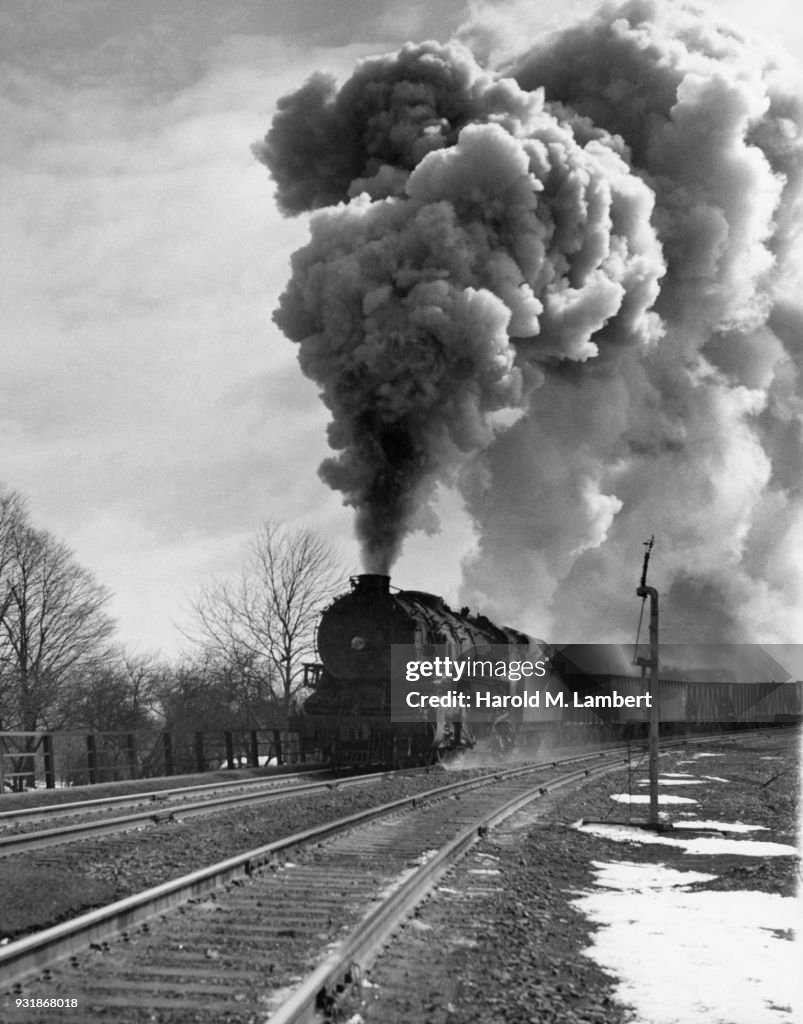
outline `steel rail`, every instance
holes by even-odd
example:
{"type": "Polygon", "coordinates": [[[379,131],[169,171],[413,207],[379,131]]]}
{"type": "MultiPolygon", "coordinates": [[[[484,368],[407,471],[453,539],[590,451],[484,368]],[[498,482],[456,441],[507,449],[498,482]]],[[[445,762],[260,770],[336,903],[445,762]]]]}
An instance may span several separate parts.
{"type": "MultiPolygon", "coordinates": [[[[431,770],[429,767],[353,775],[293,786],[275,785],[281,777],[277,776],[269,789],[258,793],[241,793],[195,803],[187,803],[156,810],[150,809],[123,816],[82,822],[51,829],[42,829],[0,837],[0,858],[46,848],[64,843],[140,827],[145,824],[158,824],[226,809],[323,791],[341,786],[351,786],[406,774],[418,774],[431,770]]],[[[618,746],[541,762],[531,762],[532,766],[553,767],[559,764],[592,759],[625,750],[639,749],[641,744],[637,741],[627,746],[618,746]]],[[[739,733],[703,735],[666,740],[662,743],[662,749],[718,739],[728,741],[747,732],[767,730],[744,730],[739,733]]],[[[265,781],[261,780],[235,780],[218,784],[207,784],[212,788],[254,786],[265,781]]],[[[19,815],[25,811],[6,812],[19,815]]],[[[58,808],[70,805],[50,805],[58,808]]],[[[183,792],[180,788],[169,792],[183,792]]]]}
{"type": "MultiPolygon", "coordinates": [[[[113,796],[19,808],[0,811],[0,823],[30,820],[98,812],[118,806],[133,805],[150,802],[156,804],[188,794],[264,786],[280,787],[288,780],[328,771],[327,766],[320,765],[298,771],[272,774],[255,778],[244,778],[137,792],[124,793],[113,796]]],[[[727,733],[701,734],[673,740],[663,740],[664,746],[721,738],[725,740],[754,731],[765,732],[764,727],[753,730],[743,730],[738,733],[727,733]]],[[[333,785],[356,777],[366,779],[390,773],[386,771],[377,773],[364,773],[360,775],[335,777],[329,780],[333,785]]],[[[607,748],[599,748],[586,756],[591,757],[622,748],[620,743],[607,748]]],[[[429,770],[432,766],[421,768],[408,768],[396,770],[401,772],[416,773],[429,770]]],[[[638,746],[640,741],[634,741],[632,746],[638,746]]],[[[145,812],[147,817],[151,816],[151,811],[145,812]]]]}
{"type": "MultiPolygon", "coordinates": [[[[431,769],[419,768],[347,776],[292,786],[273,785],[267,790],[257,793],[241,793],[195,803],[187,803],[156,810],[150,809],[119,817],[86,821],[51,829],[42,829],[0,837],[0,858],[46,848],[64,843],[140,827],[145,824],[158,824],[235,807],[282,799],[288,796],[298,796],[368,782],[373,782],[403,774],[418,774],[431,769]]],[[[591,759],[626,750],[640,749],[641,744],[636,742],[626,746],[621,746],[537,762],[531,762],[532,766],[551,767],[561,764],[591,759]]],[[[750,730],[735,734],[716,734],[665,740],[662,749],[698,742],[709,742],[713,739],[729,740],[750,730]]],[[[242,783],[234,780],[220,785],[242,787],[242,783]]],[[[243,780],[247,787],[255,784],[250,780],[243,780]]]]}
{"type": "MultiPolygon", "coordinates": [[[[500,781],[542,770],[560,762],[551,761],[500,770],[469,780],[464,780],[368,809],[272,842],[84,914],[74,919],[13,941],[0,948],[0,985],[7,987],[31,972],[38,971],[92,943],[102,943],[152,917],[255,871],[294,849],[318,842],[354,827],[408,808],[431,803],[460,791],[464,792],[500,781]]],[[[606,755],[595,754],[565,759],[568,763],[606,755]]],[[[617,767],[626,759],[618,752],[610,767],[617,767]]],[[[580,776],[593,773],[593,768],[585,768],[574,774],[580,776]]]]}
{"type": "Polygon", "coordinates": [[[18,808],[0,811],[0,825],[7,821],[12,821],[64,815],[98,811],[126,804],[155,803],[187,794],[271,784],[276,785],[288,780],[328,771],[325,766],[318,766],[291,773],[272,774],[253,778],[241,778],[216,782],[166,788],[161,790],[146,790],[90,799],[18,808]]]}
{"type": "Polygon", "coordinates": [[[195,803],[182,804],[158,810],[146,810],[123,816],[83,822],[51,829],[43,829],[0,837],[0,857],[52,846],[71,841],[127,830],[148,823],[155,824],[237,807],[321,792],[366,783],[371,783],[399,775],[424,772],[429,769],[409,769],[402,772],[384,772],[351,776],[291,786],[280,786],[256,793],[241,793],[195,803]]]}
{"type": "Polygon", "coordinates": [[[266,1024],[311,1024],[317,1017],[317,1009],[334,1001],[334,993],[347,974],[354,973],[355,967],[362,973],[399,925],[422,900],[441,877],[478,842],[485,832],[533,801],[555,790],[616,769],[620,766],[620,759],[612,762],[573,772],[547,783],[536,783],[528,790],[471,824],[405,879],[379,906],[372,910],[341,944],[319,965],[268,1019],[266,1024]]]}
{"type": "MultiPolygon", "coordinates": [[[[350,975],[360,978],[400,925],[426,896],[438,880],[482,838],[486,832],[530,803],[554,791],[619,768],[620,761],[614,761],[574,772],[542,784],[535,783],[530,790],[518,795],[466,828],[411,874],[362,920],[344,941],[339,944],[267,1019],[266,1024],[311,1024],[320,1019],[319,1012],[322,1008],[330,1009],[336,1001],[336,991],[344,987],[344,980],[350,975]]],[[[681,738],[666,742],[663,747],[677,747],[713,739],[733,741],[736,734],[714,734],[710,737],[681,738]]],[[[754,732],[763,733],[766,729],[742,730],[741,735],[754,732]]]]}
{"type": "MultiPolygon", "coordinates": [[[[306,844],[318,842],[353,827],[406,808],[431,803],[461,790],[466,791],[506,779],[551,767],[603,758],[610,759],[607,763],[582,769],[574,778],[595,774],[599,770],[611,770],[632,760],[635,747],[632,743],[624,747],[546,760],[496,771],[384,804],[259,847],[82,915],[72,920],[10,942],[0,948],[0,983],[5,988],[31,973],[38,971],[92,943],[102,943],[159,914],[244,876],[306,844]]],[[[679,746],[704,740],[698,736],[690,741],[685,739],[670,741],[666,746],[679,746]]],[[[548,792],[556,783],[543,781],[537,785],[539,791],[548,792]]]]}

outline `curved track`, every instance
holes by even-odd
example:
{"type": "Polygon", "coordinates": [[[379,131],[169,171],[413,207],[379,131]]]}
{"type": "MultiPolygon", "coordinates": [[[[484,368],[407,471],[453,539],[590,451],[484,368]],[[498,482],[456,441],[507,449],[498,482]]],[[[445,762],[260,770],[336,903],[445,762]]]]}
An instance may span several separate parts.
{"type": "Polygon", "coordinates": [[[316,1003],[327,1000],[353,962],[361,963],[442,872],[504,814],[559,785],[568,785],[629,761],[621,752],[610,751],[496,771],[388,804],[279,840],[39,933],[10,943],[0,950],[0,1015],[4,1021],[51,1021],[56,1006],[59,1021],[90,1021],[97,1014],[116,1021],[252,1021],[273,1013],[276,1024],[309,1019],[316,1003]],[[566,773],[566,764],[586,761],[581,769],[566,773]]]}
{"type": "MultiPolygon", "coordinates": [[[[369,905],[381,900],[418,866],[437,862],[433,852],[490,826],[490,817],[503,802],[539,796],[562,773],[532,764],[445,786],[426,795],[407,798],[265,846],[36,935],[13,942],[0,951],[0,975],[20,981],[0,1002],[5,1021],[52,1019],[53,1008],[16,1004],[17,999],[77,1000],[77,1006],[59,1006],[59,1021],[91,1020],[95,1008],[113,1012],[115,1020],[224,1020],[223,1013],[239,1008],[262,1013],[281,1000],[281,990],[298,979],[298,970],[317,963],[322,948],[359,923],[369,905]],[[163,921],[150,923],[149,918],[172,907],[174,912],[163,921]],[[25,983],[24,979],[35,971],[47,973],[25,983]],[[306,863],[286,863],[290,853],[306,863]],[[125,941],[106,945],[123,931],[125,941]],[[71,964],[52,966],[69,955],[71,964]],[[228,891],[209,894],[229,882],[228,891]]],[[[600,766],[571,772],[572,781],[622,763],[622,757],[595,757],[600,766]]]]}

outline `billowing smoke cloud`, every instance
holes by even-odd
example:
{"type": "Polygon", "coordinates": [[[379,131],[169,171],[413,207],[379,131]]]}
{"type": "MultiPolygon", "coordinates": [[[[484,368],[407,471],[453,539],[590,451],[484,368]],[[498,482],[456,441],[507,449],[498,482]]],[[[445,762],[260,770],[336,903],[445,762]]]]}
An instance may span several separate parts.
{"type": "Polygon", "coordinates": [[[622,160],[620,143],[604,133],[577,132],[545,108],[543,94],[482,70],[463,47],[428,44],[406,47],[397,55],[365,62],[339,92],[319,77],[284,101],[265,143],[256,150],[275,174],[280,204],[287,210],[324,206],[311,219],[311,241],[293,258],[293,276],[274,318],[299,347],[301,367],[318,384],[333,417],[328,441],[340,454],[324,463],[320,474],[354,506],[368,568],[387,571],[407,531],[422,524],[436,482],[451,479],[468,457],[489,448],[513,412],[527,409],[548,365],[598,358],[601,348],[644,347],[658,338],[660,322],[651,312],[664,262],[651,222],[652,194],[622,160]]]}
{"type": "Polygon", "coordinates": [[[465,568],[469,595],[503,613],[520,601],[527,615],[574,639],[604,639],[632,624],[641,539],[658,535],[652,572],[663,596],[664,640],[798,640],[803,602],[801,392],[801,318],[783,297],[800,219],[801,150],[799,89],[765,50],[705,17],[674,4],[638,0],[605,8],[592,18],[543,42],[506,69],[524,89],[544,88],[548,104],[567,121],[603,127],[625,141],[629,166],[655,193],[654,225],[662,243],[667,269],[655,307],[666,328],[659,344],[645,351],[628,351],[611,374],[598,362],[580,374],[550,374],[523,421],[477,460],[467,485],[470,506],[480,529],[479,550],[465,568]]]}
{"type": "Polygon", "coordinates": [[[631,633],[642,541],[655,532],[654,578],[663,595],[664,640],[796,640],[803,602],[803,399],[803,319],[791,298],[801,181],[800,102],[781,65],[757,45],[699,13],[657,0],[630,0],[539,42],[501,70],[489,71],[457,44],[408,46],[396,55],[364,62],[341,89],[319,77],[285,100],[258,155],[271,168],[286,212],[314,209],[310,243],[294,257],[293,275],[276,314],[331,411],[330,443],[338,453],[320,472],[355,508],[369,569],[388,568],[407,531],[425,525],[428,502],[436,481],[457,482],[477,528],[478,548],[465,565],[465,601],[554,639],[598,640],[631,633]]]}

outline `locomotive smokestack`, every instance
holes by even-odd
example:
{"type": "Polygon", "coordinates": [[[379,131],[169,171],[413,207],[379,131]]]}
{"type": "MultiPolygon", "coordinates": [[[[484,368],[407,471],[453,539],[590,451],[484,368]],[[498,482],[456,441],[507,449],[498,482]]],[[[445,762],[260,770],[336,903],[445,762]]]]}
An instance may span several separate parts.
{"type": "Polygon", "coordinates": [[[320,467],[321,476],[354,509],[365,571],[389,573],[409,532],[437,530],[438,486],[459,489],[477,544],[465,560],[461,600],[589,642],[626,629],[631,619],[630,543],[649,525],[662,537],[662,599],[680,634],[718,641],[798,639],[803,559],[786,557],[803,527],[800,415],[803,312],[798,291],[803,190],[803,108],[794,76],[779,56],[697,8],[653,0],[611,0],[564,29],[528,39],[524,21],[477,17],[461,33],[482,51],[478,59],[461,44],[409,43],[394,54],[364,59],[341,87],[321,73],[281,101],[269,132],[253,151],[271,169],[284,213],[310,213],[308,243],[293,255],[291,276],[273,318],[298,348],[301,370],[316,383],[331,418],[327,435],[333,454],[320,467]]]}
{"type": "Polygon", "coordinates": [[[389,595],[389,590],[390,576],[382,574],[362,574],[351,578],[351,582],[354,593],[362,596],[379,598],[389,595]]]}

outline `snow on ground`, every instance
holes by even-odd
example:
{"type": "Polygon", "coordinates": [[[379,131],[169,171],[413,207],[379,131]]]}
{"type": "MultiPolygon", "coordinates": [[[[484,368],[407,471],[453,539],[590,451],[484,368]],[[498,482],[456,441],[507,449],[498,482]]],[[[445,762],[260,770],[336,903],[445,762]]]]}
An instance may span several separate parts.
{"type": "Polygon", "coordinates": [[[669,869],[661,865],[594,862],[597,890],[581,894],[573,904],[600,926],[586,955],[620,978],[616,998],[633,1007],[641,1024],[792,1024],[803,1020],[799,948],[791,939],[791,930],[799,925],[799,901],[773,894],[737,891],[689,893],[684,887],[692,882],[708,880],[715,876],[669,869]]]}
{"type": "Polygon", "coordinates": [[[706,820],[691,820],[687,821],[674,821],[672,824],[674,829],[686,829],[713,830],[725,832],[729,832],[744,833],[752,831],[767,831],[766,827],[757,825],[753,825],[736,822],[731,823],[725,822],[706,820]]]}
{"type": "MultiPolygon", "coordinates": [[[[678,786],[695,785],[701,785],[705,781],[713,781],[727,783],[729,780],[719,777],[706,775],[699,777],[682,777],[665,775],[658,778],[659,785],[674,785],[678,786]]],[[[640,779],[638,785],[649,785],[649,779],[640,779]]]]}
{"type": "MultiPolygon", "coordinates": [[[[692,776],[688,773],[663,773],[657,780],[659,785],[687,786],[692,785],[702,785],[704,781],[713,781],[727,783],[729,780],[720,777],[704,775],[700,777],[696,777],[692,776]]],[[[649,778],[639,780],[638,785],[649,785],[649,778]]]]}
{"type": "MultiPolygon", "coordinates": [[[[690,883],[711,881],[716,875],[671,869],[661,864],[595,863],[595,889],[578,895],[574,905],[599,927],[586,954],[618,978],[617,999],[634,1008],[639,1024],[803,1024],[803,976],[800,948],[794,937],[803,934],[803,889],[798,886],[798,899],[757,891],[688,891],[690,883]]],[[[724,854],[760,857],[796,855],[799,851],[791,845],[724,836],[685,836],[604,824],[586,824],[580,829],[620,841],[639,842],[679,848],[690,854],[724,854]]],[[[694,811],[675,811],[693,820],[675,821],[673,828],[743,834],[762,830],[762,826],[694,819],[694,811]]],[[[729,781],[718,777],[666,772],[659,779],[662,786],[729,781]]],[[[622,793],[611,796],[618,803],[647,804],[649,796],[622,793]]],[[[660,792],[659,804],[697,804],[696,800],[660,792]]],[[[677,764],[701,768],[700,759],[725,755],[702,752],[677,764]]]]}
{"type": "MultiPolygon", "coordinates": [[[[617,802],[624,803],[635,803],[644,804],[649,803],[650,797],[646,795],[623,793],[611,795],[611,799],[617,802]]],[[[697,801],[691,798],[667,794],[659,794],[659,804],[697,804],[697,801]]]]}
{"type": "MultiPolygon", "coordinates": [[[[657,780],[659,785],[667,785],[680,786],[699,785],[703,785],[703,780],[694,778],[685,779],[675,778],[660,778],[657,780]]],[[[649,779],[642,779],[637,783],[640,785],[649,785],[649,779]]]]}
{"type": "Polygon", "coordinates": [[[669,846],[682,849],[687,853],[715,855],[719,854],[738,855],[755,857],[796,855],[798,851],[795,847],[786,844],[716,837],[676,838],[647,830],[620,825],[600,823],[585,823],[578,828],[581,831],[603,836],[612,840],[647,843],[669,846]]]}
{"type": "Polygon", "coordinates": [[[677,765],[686,764],[694,764],[699,759],[712,757],[716,758],[725,756],[725,753],[710,753],[702,752],[694,755],[690,758],[677,761],[677,765]]]}

